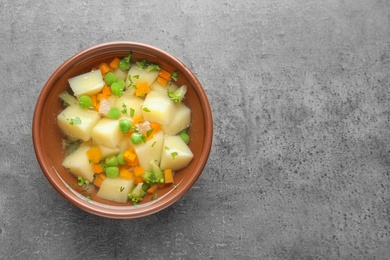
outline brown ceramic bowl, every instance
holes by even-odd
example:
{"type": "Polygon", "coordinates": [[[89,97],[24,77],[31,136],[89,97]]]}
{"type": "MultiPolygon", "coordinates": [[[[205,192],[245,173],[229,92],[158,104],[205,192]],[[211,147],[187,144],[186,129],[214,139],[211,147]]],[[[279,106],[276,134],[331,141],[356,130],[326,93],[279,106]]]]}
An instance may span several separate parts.
{"type": "Polygon", "coordinates": [[[37,158],[44,174],[53,187],[64,197],[74,205],[86,211],[96,215],[112,218],[137,218],[155,213],[169,206],[178,200],[189,190],[199,177],[207,161],[211,149],[213,128],[211,109],[205,93],[199,81],[191,70],[179,60],[166,52],[145,44],[130,42],[114,42],[98,45],[84,50],[70,58],[55,71],[45,84],[38,98],[34,114],[32,131],[34,147],[37,158]],[[126,57],[131,50],[134,54],[134,60],[140,60],[145,59],[151,62],[158,63],[161,67],[171,71],[179,70],[178,85],[186,84],[188,89],[184,103],[192,110],[191,122],[189,133],[191,139],[189,146],[194,154],[194,158],[188,166],[176,173],[175,178],[176,187],[168,186],[158,191],[158,199],[152,200],[148,194],[138,206],[134,206],[130,202],[123,204],[106,201],[96,197],[96,189],[92,195],[92,201],[81,195],[77,185],[68,185],[77,183],[76,178],[61,166],[65,153],[62,147],[62,134],[57,124],[56,117],[63,108],[58,97],[63,91],[70,90],[67,80],[72,77],[88,71],[101,62],[109,60],[115,57],[126,57]]]}

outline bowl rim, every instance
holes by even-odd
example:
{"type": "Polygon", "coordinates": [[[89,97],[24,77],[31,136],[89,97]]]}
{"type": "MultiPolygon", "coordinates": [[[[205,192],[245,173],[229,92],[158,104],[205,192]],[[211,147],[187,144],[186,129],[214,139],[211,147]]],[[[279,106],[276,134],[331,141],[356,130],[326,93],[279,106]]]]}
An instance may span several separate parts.
{"type": "Polygon", "coordinates": [[[127,41],[113,41],[99,44],[83,49],[66,60],[56,69],[52,73],[44,85],[38,97],[35,107],[32,120],[32,136],[34,149],[37,159],[42,171],[49,182],[64,198],[79,208],[92,214],[104,217],[122,219],[137,218],[142,217],[156,213],[170,206],[182,197],[194,184],[201,174],[206,164],[211,151],[213,132],[213,124],[211,107],[203,87],[198,79],[192,71],[182,62],[171,54],[165,51],[151,45],[137,42],[127,41]],[[151,55],[157,55],[165,60],[169,60],[169,64],[184,71],[186,77],[189,81],[194,83],[194,90],[199,99],[205,120],[205,132],[203,149],[199,156],[200,157],[195,167],[196,171],[191,176],[186,185],[181,185],[175,195],[168,199],[164,200],[160,200],[150,204],[146,203],[135,206],[112,206],[108,207],[104,203],[104,207],[97,202],[94,202],[76,193],[71,189],[68,186],[59,175],[53,166],[44,163],[44,153],[43,148],[38,144],[41,137],[39,129],[42,122],[41,116],[44,102],[48,96],[51,90],[51,86],[61,77],[62,73],[82,62],[82,57],[93,55],[96,51],[100,51],[103,49],[112,50],[118,48],[127,48],[135,52],[151,55]]]}

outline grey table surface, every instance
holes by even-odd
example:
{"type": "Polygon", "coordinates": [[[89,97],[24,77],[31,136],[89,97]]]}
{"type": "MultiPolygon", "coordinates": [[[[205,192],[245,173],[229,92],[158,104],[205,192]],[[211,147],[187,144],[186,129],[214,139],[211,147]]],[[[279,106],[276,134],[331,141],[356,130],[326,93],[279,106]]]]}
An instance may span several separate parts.
{"type": "Polygon", "coordinates": [[[386,0],[317,0],[207,1],[84,1],[74,0],[54,1],[0,0],[0,105],[0,259],[390,259],[390,2],[386,0]],[[36,101],[44,84],[54,70],[75,53],[98,43],[121,40],[148,43],[171,53],[190,67],[202,83],[210,101],[214,122],[214,134],[212,150],[204,171],[192,189],[174,205],[154,215],[133,220],[113,220],[92,215],[77,208],[60,196],[44,177],[35,157],[31,133],[32,117],[36,101]]]}

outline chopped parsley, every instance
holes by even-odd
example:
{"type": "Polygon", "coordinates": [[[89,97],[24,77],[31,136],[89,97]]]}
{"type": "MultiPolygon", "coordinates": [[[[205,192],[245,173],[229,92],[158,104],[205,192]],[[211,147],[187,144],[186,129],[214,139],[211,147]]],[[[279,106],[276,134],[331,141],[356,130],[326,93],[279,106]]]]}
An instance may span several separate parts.
{"type": "Polygon", "coordinates": [[[176,81],[178,80],[178,71],[174,71],[172,74],[171,78],[176,81]]]}
{"type": "Polygon", "coordinates": [[[134,117],[135,113],[135,110],[132,108],[130,108],[130,116],[133,117],[134,117]]]}
{"type": "Polygon", "coordinates": [[[80,124],[82,123],[81,118],[77,116],[77,117],[69,119],[69,122],[71,125],[80,124]]]}
{"type": "Polygon", "coordinates": [[[127,115],[127,106],[124,102],[122,105],[123,110],[122,108],[121,113],[127,115]]]}
{"type": "Polygon", "coordinates": [[[151,112],[150,111],[146,106],[145,108],[144,106],[143,111],[147,112],[151,112]]]}
{"type": "Polygon", "coordinates": [[[172,152],[171,155],[173,159],[179,154],[176,152],[172,152]]]}

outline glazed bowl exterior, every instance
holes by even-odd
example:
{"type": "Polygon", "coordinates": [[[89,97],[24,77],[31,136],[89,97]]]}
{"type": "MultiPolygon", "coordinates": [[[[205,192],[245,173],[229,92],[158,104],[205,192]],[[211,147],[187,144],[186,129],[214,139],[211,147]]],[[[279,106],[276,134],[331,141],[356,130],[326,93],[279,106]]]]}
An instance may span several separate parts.
{"type": "Polygon", "coordinates": [[[182,197],[194,184],[202,172],[208,159],[211,148],[213,131],[212,113],[206,94],[201,84],[194,74],[186,65],[170,54],[153,46],[132,42],[111,42],[94,46],[77,53],[62,64],[50,77],[44,86],[38,98],[35,109],[33,119],[32,134],[35,153],[40,166],[45,176],[53,187],[67,200],[81,209],[93,214],[105,217],[122,219],[143,217],[158,212],[171,205],[182,197]],[[62,111],[63,107],[59,99],[59,95],[66,90],[70,91],[67,80],[72,77],[89,71],[101,62],[109,60],[115,57],[126,57],[130,51],[133,52],[133,60],[141,60],[145,59],[156,64],[169,71],[179,71],[177,85],[187,85],[188,89],[184,102],[191,110],[191,124],[188,132],[191,137],[189,146],[195,156],[187,167],[177,172],[175,176],[175,185],[164,187],[158,191],[158,198],[152,200],[150,195],[145,196],[143,202],[136,206],[129,202],[125,204],[112,202],[96,198],[96,189],[92,194],[92,200],[82,196],[78,187],[71,186],[78,180],[62,166],[62,162],[65,157],[65,152],[62,145],[63,136],[57,124],[57,115],[62,111]]]}

